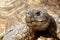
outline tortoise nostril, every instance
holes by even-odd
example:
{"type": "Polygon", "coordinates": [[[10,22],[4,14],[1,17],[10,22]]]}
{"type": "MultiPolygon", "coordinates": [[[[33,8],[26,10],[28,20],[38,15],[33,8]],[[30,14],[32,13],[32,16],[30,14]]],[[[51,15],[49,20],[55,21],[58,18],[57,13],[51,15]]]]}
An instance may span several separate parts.
{"type": "Polygon", "coordinates": [[[37,12],[36,15],[39,16],[40,16],[40,12],[37,12]]]}

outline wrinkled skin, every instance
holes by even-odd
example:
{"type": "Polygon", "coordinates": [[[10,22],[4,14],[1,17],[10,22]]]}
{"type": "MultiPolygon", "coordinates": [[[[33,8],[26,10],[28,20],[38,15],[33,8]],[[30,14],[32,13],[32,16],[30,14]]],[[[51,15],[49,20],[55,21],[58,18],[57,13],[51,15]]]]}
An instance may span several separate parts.
{"type": "Polygon", "coordinates": [[[31,27],[32,27],[33,30],[37,30],[42,31],[46,30],[49,24],[50,19],[47,17],[50,15],[48,15],[46,10],[44,9],[39,9],[31,8],[27,10],[25,19],[28,26],[31,27]]]}

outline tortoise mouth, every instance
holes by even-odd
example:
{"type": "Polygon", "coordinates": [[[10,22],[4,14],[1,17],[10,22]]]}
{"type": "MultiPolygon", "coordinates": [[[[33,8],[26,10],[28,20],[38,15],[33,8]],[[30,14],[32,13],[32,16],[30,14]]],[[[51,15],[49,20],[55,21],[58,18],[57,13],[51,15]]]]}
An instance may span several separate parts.
{"type": "Polygon", "coordinates": [[[43,20],[31,20],[31,22],[46,22],[48,20],[45,19],[41,19],[43,20]]]}
{"type": "Polygon", "coordinates": [[[38,22],[43,23],[45,23],[49,20],[44,19],[40,20],[36,19],[38,20],[33,20],[29,19],[31,20],[26,20],[26,23],[31,23],[32,25],[33,22],[38,23],[38,22]]]}
{"type": "Polygon", "coordinates": [[[30,26],[40,26],[46,23],[46,20],[39,21],[33,20],[35,21],[28,22],[26,23],[30,26]]]}

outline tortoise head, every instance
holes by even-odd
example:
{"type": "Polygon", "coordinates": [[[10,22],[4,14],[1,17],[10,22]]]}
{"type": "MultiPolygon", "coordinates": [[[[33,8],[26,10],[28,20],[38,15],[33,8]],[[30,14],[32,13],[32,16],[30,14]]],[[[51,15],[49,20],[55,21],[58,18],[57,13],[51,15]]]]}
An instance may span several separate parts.
{"type": "Polygon", "coordinates": [[[47,10],[43,9],[38,9],[32,8],[34,9],[31,8],[29,9],[27,9],[26,14],[25,20],[26,22],[29,27],[32,27],[33,30],[37,30],[41,31],[46,30],[49,24],[49,16],[47,12],[47,10]]]}

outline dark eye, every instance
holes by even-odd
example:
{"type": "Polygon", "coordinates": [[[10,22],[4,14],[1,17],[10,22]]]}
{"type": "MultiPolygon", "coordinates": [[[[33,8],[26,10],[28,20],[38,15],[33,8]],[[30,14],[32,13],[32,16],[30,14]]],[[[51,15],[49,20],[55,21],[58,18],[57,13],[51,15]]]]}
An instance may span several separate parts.
{"type": "Polygon", "coordinates": [[[40,16],[40,12],[37,12],[36,15],[39,16],[40,16]]]}
{"type": "Polygon", "coordinates": [[[30,12],[26,13],[29,14],[29,13],[30,12]]]}

